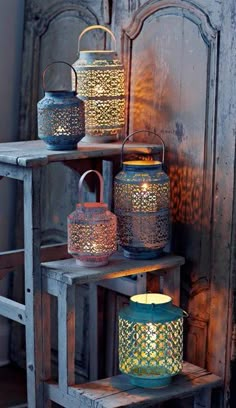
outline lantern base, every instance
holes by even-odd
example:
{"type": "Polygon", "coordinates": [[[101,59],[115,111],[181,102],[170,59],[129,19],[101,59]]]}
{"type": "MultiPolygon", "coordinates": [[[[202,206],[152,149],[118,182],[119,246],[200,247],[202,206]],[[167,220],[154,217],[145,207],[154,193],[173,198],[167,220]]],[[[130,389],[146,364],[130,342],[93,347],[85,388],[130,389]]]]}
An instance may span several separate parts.
{"type": "Polygon", "coordinates": [[[85,266],[89,268],[98,267],[103,266],[108,264],[108,258],[104,259],[103,257],[102,260],[94,261],[89,261],[76,259],[76,264],[80,266],[85,266]]]}
{"type": "Polygon", "coordinates": [[[97,144],[111,142],[116,142],[118,140],[118,136],[116,135],[109,135],[99,136],[85,135],[85,136],[81,141],[81,143],[95,143],[97,144]]]}
{"type": "Polygon", "coordinates": [[[46,144],[47,149],[50,150],[56,151],[69,150],[77,150],[77,143],[75,144],[62,144],[54,145],[56,144],[50,145],[51,144],[46,144]]]}
{"type": "Polygon", "coordinates": [[[127,247],[123,247],[123,253],[125,257],[132,259],[154,259],[159,257],[163,252],[163,248],[158,249],[154,250],[150,250],[143,248],[137,248],[127,247]]]}
{"type": "Polygon", "coordinates": [[[130,376],[129,374],[130,380],[130,382],[134,385],[138,387],[147,388],[159,388],[166,387],[171,384],[172,378],[172,377],[168,375],[169,376],[157,377],[150,377],[152,378],[146,377],[142,377],[130,376]]]}

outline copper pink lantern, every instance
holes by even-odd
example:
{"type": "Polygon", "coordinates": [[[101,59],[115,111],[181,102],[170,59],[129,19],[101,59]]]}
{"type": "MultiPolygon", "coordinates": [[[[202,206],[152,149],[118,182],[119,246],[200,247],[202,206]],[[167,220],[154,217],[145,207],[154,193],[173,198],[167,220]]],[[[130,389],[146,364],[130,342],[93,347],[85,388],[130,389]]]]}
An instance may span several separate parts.
{"type": "Polygon", "coordinates": [[[79,182],[79,201],[74,212],[68,216],[68,252],[75,258],[78,265],[83,265],[87,267],[95,267],[105,265],[108,263],[109,256],[116,251],[117,246],[116,239],[116,216],[108,210],[108,206],[103,201],[104,182],[100,173],[94,170],[89,170],[82,175],[79,182]],[[96,173],[100,181],[100,202],[83,202],[82,197],[82,188],[85,177],[91,172],[96,173]]]}

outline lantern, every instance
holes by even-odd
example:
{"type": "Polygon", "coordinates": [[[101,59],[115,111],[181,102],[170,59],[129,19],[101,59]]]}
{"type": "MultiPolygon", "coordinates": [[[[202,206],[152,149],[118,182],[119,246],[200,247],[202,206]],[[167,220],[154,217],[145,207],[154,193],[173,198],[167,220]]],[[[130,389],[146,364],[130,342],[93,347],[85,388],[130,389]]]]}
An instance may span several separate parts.
{"type": "Polygon", "coordinates": [[[162,294],[148,294],[135,295],[131,297],[129,306],[122,309],[119,314],[119,367],[121,372],[129,375],[132,384],[137,386],[151,388],[167,386],[171,381],[172,376],[177,374],[182,370],[183,340],[183,316],[185,312],[179,308],[173,305],[170,297],[162,294]]]}
{"type": "Polygon", "coordinates": [[[162,143],[162,162],[158,161],[137,160],[137,161],[123,161],[123,150],[126,142],[132,135],[145,131],[141,130],[133,133],[126,137],[122,144],[121,159],[123,166],[122,171],[115,177],[114,186],[114,202],[115,212],[118,222],[118,240],[124,251],[125,257],[140,259],[151,259],[157,257],[162,251],[168,242],[169,236],[169,179],[162,169],[164,161],[164,143],[160,136],[153,132],[147,131],[159,137],[162,143]]]}
{"type": "Polygon", "coordinates": [[[108,263],[108,259],[111,254],[116,251],[116,216],[109,211],[107,206],[103,201],[103,179],[100,173],[94,170],[89,170],[80,178],[79,187],[79,199],[80,203],[78,203],[75,211],[68,216],[68,252],[75,258],[78,265],[83,265],[89,267],[95,267],[105,265],[108,263]],[[91,171],[98,175],[100,182],[100,202],[89,203],[91,202],[82,203],[82,187],[84,179],[91,171]]]}
{"type": "MultiPolygon", "coordinates": [[[[46,91],[43,99],[39,101],[37,105],[38,115],[38,137],[45,142],[48,150],[72,150],[77,148],[77,143],[85,136],[84,111],[84,105],[82,101],[76,97],[76,91],[61,90],[59,91],[46,91]]],[[[76,88],[77,86],[77,75],[74,69],[69,63],[58,61],[47,66],[43,73],[43,87],[45,91],[45,74],[49,67],[56,63],[62,63],[67,65],[74,71],[76,88]]]]}
{"type": "Polygon", "coordinates": [[[116,51],[116,41],[113,33],[108,28],[98,25],[94,25],[83,30],[79,37],[79,59],[73,65],[77,73],[79,86],[78,93],[78,97],[85,101],[85,128],[86,136],[83,141],[102,142],[115,141],[119,136],[124,125],[125,98],[124,97],[124,70],[123,66],[119,60],[116,51]],[[80,41],[84,34],[95,29],[100,29],[110,34],[114,43],[114,50],[104,50],[80,51],[80,41]]]}

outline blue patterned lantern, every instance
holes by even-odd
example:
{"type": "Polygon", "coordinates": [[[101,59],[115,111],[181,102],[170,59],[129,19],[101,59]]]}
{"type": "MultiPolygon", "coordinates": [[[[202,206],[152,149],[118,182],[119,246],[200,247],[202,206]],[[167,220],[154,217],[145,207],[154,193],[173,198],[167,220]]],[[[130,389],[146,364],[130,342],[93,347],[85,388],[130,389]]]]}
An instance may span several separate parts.
{"type": "MultiPolygon", "coordinates": [[[[73,150],[77,148],[77,143],[84,137],[85,133],[84,104],[81,100],[76,97],[76,91],[70,91],[66,90],[60,91],[46,91],[43,99],[39,101],[37,106],[38,114],[38,137],[45,142],[48,150],[73,150]]],[[[47,66],[43,73],[43,87],[45,91],[45,76],[46,72],[50,66],[56,63],[62,63],[67,65],[74,71],[76,90],[77,88],[77,74],[73,67],[69,64],[61,61],[57,61],[47,66]]]]}
{"type": "Polygon", "coordinates": [[[121,310],[119,314],[119,368],[122,373],[129,375],[131,383],[137,386],[148,388],[153,388],[167,386],[171,381],[172,377],[179,373],[182,369],[183,351],[183,317],[185,313],[183,310],[173,305],[170,297],[162,294],[149,294],[134,295],[130,300],[130,304],[121,310]]]}
{"type": "Polygon", "coordinates": [[[157,257],[162,251],[167,244],[169,239],[169,179],[162,167],[164,160],[164,143],[161,137],[155,133],[145,130],[141,130],[128,135],[123,142],[121,155],[122,171],[116,175],[114,183],[114,206],[117,217],[118,225],[118,240],[124,251],[126,257],[138,259],[149,259],[157,257]],[[154,160],[123,161],[123,152],[124,146],[128,139],[135,134],[142,132],[147,132],[159,137],[162,143],[162,162],[154,160]]]}

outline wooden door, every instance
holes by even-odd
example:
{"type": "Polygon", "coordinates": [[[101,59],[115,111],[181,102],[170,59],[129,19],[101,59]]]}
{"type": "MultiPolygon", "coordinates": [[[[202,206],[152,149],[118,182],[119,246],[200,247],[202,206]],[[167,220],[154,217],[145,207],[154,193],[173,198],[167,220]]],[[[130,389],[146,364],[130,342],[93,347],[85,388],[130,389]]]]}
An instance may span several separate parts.
{"type": "MultiPolygon", "coordinates": [[[[223,377],[228,385],[232,318],[232,264],[233,254],[232,217],[233,201],[235,146],[235,94],[234,90],[235,66],[235,1],[194,1],[170,0],[148,1],[122,1],[114,3],[112,17],[112,28],[121,39],[121,50],[126,68],[127,112],[126,124],[128,132],[139,129],[148,129],[157,131],[164,139],[167,151],[166,163],[171,181],[172,238],[172,250],[186,257],[186,263],[182,273],[182,305],[189,313],[185,353],[187,360],[204,367],[223,377]]],[[[147,135],[143,134],[143,140],[147,140],[147,135]]]]}

